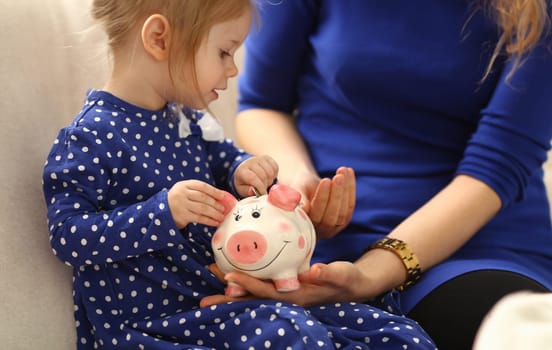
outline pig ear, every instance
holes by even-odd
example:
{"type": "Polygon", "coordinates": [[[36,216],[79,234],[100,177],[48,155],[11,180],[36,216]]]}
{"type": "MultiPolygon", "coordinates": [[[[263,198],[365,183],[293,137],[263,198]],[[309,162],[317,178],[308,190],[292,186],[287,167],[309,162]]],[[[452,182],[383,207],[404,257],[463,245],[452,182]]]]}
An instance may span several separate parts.
{"type": "Polygon", "coordinates": [[[219,201],[224,207],[224,215],[226,215],[232,211],[237,202],[237,200],[231,193],[224,191],[224,197],[219,201]]]}
{"type": "Polygon", "coordinates": [[[301,194],[299,192],[292,188],[282,184],[274,184],[270,189],[268,196],[268,202],[277,207],[287,211],[293,211],[297,207],[299,203],[301,198],[301,194]]]}

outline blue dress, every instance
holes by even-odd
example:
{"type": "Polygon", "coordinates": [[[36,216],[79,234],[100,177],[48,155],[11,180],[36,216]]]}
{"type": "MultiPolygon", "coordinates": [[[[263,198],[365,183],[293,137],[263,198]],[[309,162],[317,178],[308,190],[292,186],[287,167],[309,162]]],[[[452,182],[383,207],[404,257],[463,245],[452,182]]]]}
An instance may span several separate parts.
{"type": "Polygon", "coordinates": [[[435,349],[432,341],[415,322],[401,315],[392,294],[387,295],[380,308],[364,304],[345,303],[306,308],[278,301],[262,300],[224,304],[206,308],[198,307],[202,297],[224,293],[224,285],[207,269],[214,261],[210,243],[214,228],[193,223],[178,231],[168,207],[167,191],[176,182],[187,179],[199,179],[230,191],[233,171],[248,155],[234,146],[230,140],[206,141],[201,126],[202,113],[187,109],[182,114],[169,107],[156,111],[145,110],[129,104],[106,92],[91,90],[88,95],[83,109],[70,125],[60,131],[48,156],[43,175],[43,187],[47,205],[51,246],[59,259],[73,267],[75,314],[78,349],[370,349],[435,349]]]}
{"type": "Polygon", "coordinates": [[[456,174],[466,174],[481,180],[495,190],[502,202],[502,210],[450,259],[426,272],[418,284],[401,294],[402,309],[407,312],[422,298],[439,284],[466,272],[482,269],[508,270],[530,277],[552,290],[552,229],[549,204],[544,186],[542,164],[546,159],[552,135],[552,36],[548,33],[508,82],[507,75],[513,63],[500,56],[489,77],[481,83],[498,37],[496,25],[483,10],[464,0],[384,1],[283,0],[262,2],[260,25],[246,40],[245,67],[239,78],[240,110],[252,108],[269,108],[293,114],[320,176],[331,176],[340,165],[355,168],[357,181],[357,203],[351,226],[334,238],[319,242],[314,257],[314,261],[355,260],[375,240],[387,234],[452,180],[456,174]]]}

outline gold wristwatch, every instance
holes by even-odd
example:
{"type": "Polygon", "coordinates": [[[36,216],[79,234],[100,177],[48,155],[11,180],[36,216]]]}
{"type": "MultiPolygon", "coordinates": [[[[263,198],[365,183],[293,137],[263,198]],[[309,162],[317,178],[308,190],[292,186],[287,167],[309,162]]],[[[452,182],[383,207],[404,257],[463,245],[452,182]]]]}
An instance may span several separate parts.
{"type": "Polygon", "coordinates": [[[414,285],[420,278],[422,274],[418,258],[404,241],[394,238],[384,237],[373,244],[369,249],[384,249],[392,252],[400,257],[407,271],[408,278],[404,283],[397,288],[400,292],[414,285]]]}

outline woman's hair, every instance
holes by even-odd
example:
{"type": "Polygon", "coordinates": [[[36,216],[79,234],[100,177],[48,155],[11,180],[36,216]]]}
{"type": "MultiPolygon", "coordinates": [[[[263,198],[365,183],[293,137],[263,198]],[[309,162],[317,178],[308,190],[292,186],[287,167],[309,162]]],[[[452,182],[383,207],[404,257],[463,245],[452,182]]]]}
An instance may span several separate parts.
{"type": "Polygon", "coordinates": [[[484,0],[495,19],[500,31],[500,36],[483,79],[485,79],[491,72],[492,67],[498,56],[504,53],[510,58],[514,60],[512,68],[508,74],[508,80],[522,63],[525,55],[535,47],[540,39],[547,34],[550,24],[550,12],[548,0],[484,0]]]}
{"type": "MultiPolygon", "coordinates": [[[[128,35],[148,17],[154,14],[160,14],[166,17],[172,30],[171,44],[177,42],[184,45],[170,45],[169,66],[171,77],[181,74],[183,66],[190,63],[195,67],[195,56],[203,40],[205,40],[211,28],[216,24],[238,18],[249,10],[255,13],[255,6],[253,0],[93,0],[91,11],[92,16],[104,29],[107,36],[109,47],[113,50],[125,44],[127,40],[136,40],[128,35]]],[[[194,86],[198,91],[198,84],[194,69],[192,73],[194,80],[194,86]]]]}

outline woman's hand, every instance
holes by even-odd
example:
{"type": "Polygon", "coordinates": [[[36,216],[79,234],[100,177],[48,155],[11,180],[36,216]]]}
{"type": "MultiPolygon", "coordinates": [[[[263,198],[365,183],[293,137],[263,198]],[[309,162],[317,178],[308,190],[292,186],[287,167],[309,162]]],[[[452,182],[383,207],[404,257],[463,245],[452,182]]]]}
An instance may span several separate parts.
{"type": "Polygon", "coordinates": [[[267,188],[274,183],[278,173],[278,165],[272,157],[265,155],[250,157],[239,165],[234,174],[234,183],[236,190],[241,197],[254,195],[253,188],[258,191],[259,194],[267,194],[267,188]]]}
{"type": "Polygon", "coordinates": [[[207,307],[212,305],[235,301],[239,301],[255,299],[269,299],[285,301],[303,306],[309,306],[335,302],[346,301],[366,302],[381,293],[375,288],[371,288],[372,284],[369,279],[354,263],[340,261],[327,264],[313,264],[308,273],[302,276],[300,289],[289,292],[278,292],[271,281],[260,280],[241,272],[231,272],[224,276],[214,264],[210,268],[218,277],[242,286],[249,294],[242,297],[234,297],[230,295],[214,295],[203,298],[200,303],[200,307],[207,307]]]}
{"type": "Polygon", "coordinates": [[[330,238],[334,236],[346,227],[349,223],[352,217],[354,211],[356,200],[356,181],[354,169],[346,167],[339,167],[332,179],[328,178],[320,179],[316,176],[297,176],[291,186],[303,193],[303,208],[308,214],[315,227],[318,238],[330,238]]]}

